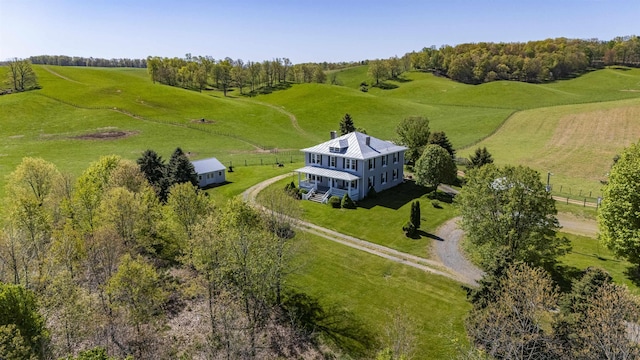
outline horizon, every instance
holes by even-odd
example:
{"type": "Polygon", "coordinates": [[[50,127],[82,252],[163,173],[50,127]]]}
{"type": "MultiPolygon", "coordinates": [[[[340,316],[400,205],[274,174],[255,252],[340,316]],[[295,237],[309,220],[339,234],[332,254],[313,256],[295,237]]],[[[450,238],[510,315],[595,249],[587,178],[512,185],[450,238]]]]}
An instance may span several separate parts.
{"type": "Polygon", "coordinates": [[[252,0],[241,3],[212,3],[202,0],[176,5],[166,0],[154,1],[144,0],[132,3],[122,0],[76,3],[70,0],[37,1],[0,0],[0,61],[42,55],[61,55],[77,57],[145,59],[150,56],[183,58],[186,54],[258,61],[286,57],[293,63],[354,62],[399,56],[428,47],[483,42],[502,43],[536,41],[555,38],[610,40],[637,33],[637,16],[640,12],[640,2],[629,0],[545,0],[519,3],[497,0],[488,4],[465,0],[455,0],[447,3],[404,0],[394,2],[357,0],[344,3],[334,0],[325,1],[320,6],[307,1],[284,0],[268,3],[252,0]]]}

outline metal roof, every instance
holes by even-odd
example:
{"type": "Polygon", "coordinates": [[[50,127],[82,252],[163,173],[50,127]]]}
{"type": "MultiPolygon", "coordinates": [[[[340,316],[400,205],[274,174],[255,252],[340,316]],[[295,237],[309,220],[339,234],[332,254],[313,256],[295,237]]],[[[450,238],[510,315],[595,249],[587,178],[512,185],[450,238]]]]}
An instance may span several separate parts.
{"type": "Polygon", "coordinates": [[[325,177],[341,180],[349,181],[353,181],[359,179],[359,177],[348,172],[336,170],[317,167],[311,166],[305,166],[305,167],[294,170],[296,172],[308,174],[325,177]]]}
{"type": "Polygon", "coordinates": [[[305,152],[349,158],[360,159],[367,159],[383,155],[407,150],[406,147],[397,145],[391,142],[382,140],[359,132],[353,132],[314,146],[300,150],[305,152]],[[369,144],[367,144],[367,138],[369,138],[369,144]]]}
{"type": "Polygon", "coordinates": [[[215,158],[210,158],[194,161],[192,163],[197,174],[201,174],[213,172],[226,170],[226,167],[220,161],[215,158]]]}

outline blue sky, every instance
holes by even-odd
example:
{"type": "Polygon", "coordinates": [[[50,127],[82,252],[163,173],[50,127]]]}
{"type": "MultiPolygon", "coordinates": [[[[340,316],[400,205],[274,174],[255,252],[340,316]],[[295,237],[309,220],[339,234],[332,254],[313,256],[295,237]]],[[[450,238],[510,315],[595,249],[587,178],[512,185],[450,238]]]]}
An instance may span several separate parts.
{"type": "Polygon", "coordinates": [[[504,42],[538,40],[554,37],[611,39],[616,36],[640,35],[640,0],[476,0],[386,0],[322,1],[300,0],[183,1],[65,0],[0,0],[0,60],[42,54],[110,58],[145,58],[150,55],[169,57],[182,57],[187,53],[256,61],[268,60],[277,57],[290,59],[293,63],[355,61],[366,59],[387,58],[431,46],[452,45],[471,42],[504,42]]]}

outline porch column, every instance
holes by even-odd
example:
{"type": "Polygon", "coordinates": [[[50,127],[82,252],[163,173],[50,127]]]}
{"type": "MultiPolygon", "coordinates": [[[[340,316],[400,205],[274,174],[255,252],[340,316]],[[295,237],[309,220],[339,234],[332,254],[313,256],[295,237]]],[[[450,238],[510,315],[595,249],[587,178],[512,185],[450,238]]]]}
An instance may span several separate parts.
{"type": "Polygon", "coordinates": [[[301,174],[302,173],[298,172],[298,187],[300,187],[301,183],[301,174]]]}
{"type": "Polygon", "coordinates": [[[351,197],[351,181],[348,181],[348,196],[351,197]]]}

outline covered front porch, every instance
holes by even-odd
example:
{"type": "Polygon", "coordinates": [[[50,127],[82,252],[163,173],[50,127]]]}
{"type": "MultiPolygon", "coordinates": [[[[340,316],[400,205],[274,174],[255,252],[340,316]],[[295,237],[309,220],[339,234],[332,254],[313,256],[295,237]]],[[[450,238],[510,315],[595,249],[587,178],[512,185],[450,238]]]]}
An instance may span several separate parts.
{"type": "Polygon", "coordinates": [[[306,166],[294,171],[298,173],[298,183],[300,188],[310,191],[302,197],[308,199],[314,198],[323,203],[327,201],[329,197],[334,196],[342,197],[347,193],[352,200],[359,200],[359,189],[361,185],[361,178],[348,172],[311,166],[306,166]],[[323,194],[319,198],[317,194],[323,194]]]}

